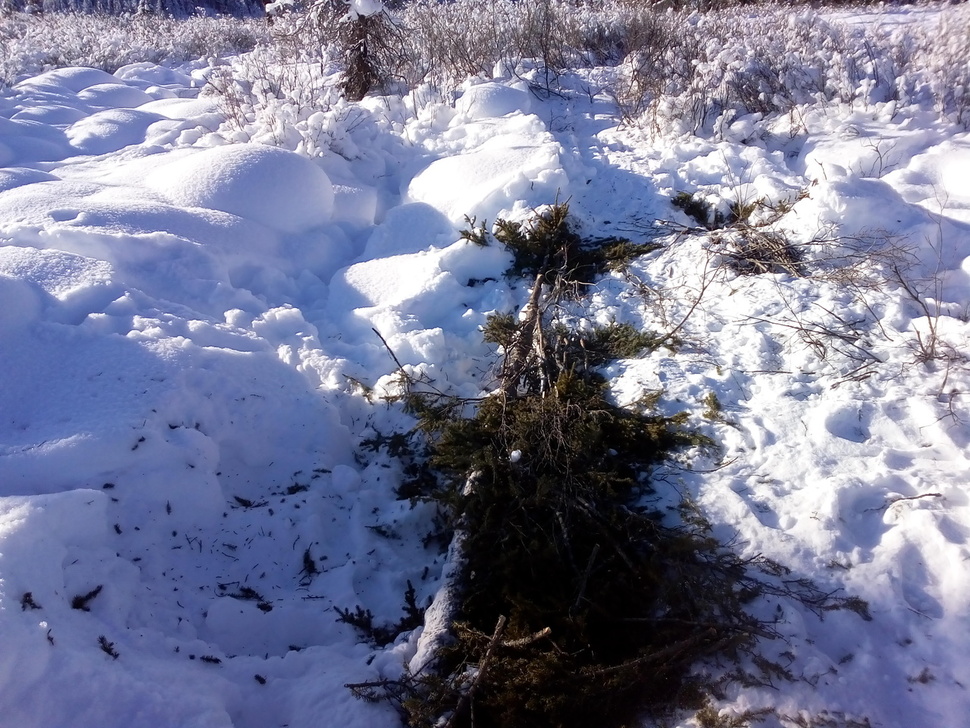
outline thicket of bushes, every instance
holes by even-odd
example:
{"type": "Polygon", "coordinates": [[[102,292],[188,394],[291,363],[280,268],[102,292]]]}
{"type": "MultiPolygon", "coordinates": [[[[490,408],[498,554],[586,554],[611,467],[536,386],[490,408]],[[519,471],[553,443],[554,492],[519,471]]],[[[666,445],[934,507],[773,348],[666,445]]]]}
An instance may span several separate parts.
{"type": "Polygon", "coordinates": [[[49,69],[70,66],[94,67],[112,73],[128,63],[145,62],[173,65],[202,58],[252,51],[260,42],[270,42],[265,20],[245,20],[229,17],[196,17],[181,19],[160,15],[123,15],[56,13],[32,14],[20,12],[0,13],[0,88],[49,69]]]}
{"type": "Polygon", "coordinates": [[[616,71],[600,75],[593,91],[604,91],[614,97],[625,120],[680,132],[716,133],[735,118],[748,114],[789,113],[800,105],[826,101],[907,104],[920,101],[964,124],[970,122],[970,67],[954,60],[970,56],[970,11],[966,5],[949,9],[935,21],[880,28],[834,23],[808,6],[766,4],[756,7],[724,3],[707,12],[612,0],[512,2],[508,0],[462,0],[452,3],[413,1],[377,16],[348,22],[345,4],[336,0],[320,0],[307,11],[279,17],[273,24],[220,18],[199,18],[178,22],[162,17],[5,13],[0,20],[0,80],[10,83],[18,77],[61,65],[88,65],[112,71],[123,64],[143,60],[165,63],[250,50],[259,42],[265,50],[259,63],[241,63],[230,70],[245,86],[282,71],[272,62],[281,56],[294,82],[277,84],[273,96],[309,113],[332,105],[333,94],[307,93],[305,88],[336,84],[327,77],[344,68],[347,97],[358,98],[368,91],[405,93],[424,84],[446,97],[469,76],[491,76],[496,71],[521,75],[543,91],[559,92],[561,75],[578,68],[613,67],[616,71]]]}
{"type": "Polygon", "coordinates": [[[686,131],[711,130],[717,120],[753,113],[787,112],[799,104],[829,101],[876,103],[895,100],[902,104],[920,100],[932,102],[941,113],[954,113],[964,122],[970,120],[970,69],[951,60],[970,55],[970,11],[952,8],[935,28],[930,22],[885,30],[833,23],[811,8],[789,4],[752,7],[723,3],[718,11],[699,14],[691,10],[658,10],[650,5],[608,1],[580,3],[546,0],[534,3],[511,3],[500,0],[467,0],[444,6],[421,3],[407,4],[397,17],[407,31],[402,48],[383,62],[388,76],[400,78],[408,88],[426,82],[452,88],[470,75],[490,75],[497,66],[513,73],[537,64],[539,71],[529,79],[555,91],[559,74],[582,67],[617,66],[620,73],[601,81],[629,120],[648,120],[686,131]]]}
{"type": "Polygon", "coordinates": [[[236,17],[255,17],[264,15],[263,4],[260,0],[1,0],[0,5],[0,12],[53,13],[73,13],[118,16],[135,13],[182,18],[210,15],[224,15],[236,17]]]}

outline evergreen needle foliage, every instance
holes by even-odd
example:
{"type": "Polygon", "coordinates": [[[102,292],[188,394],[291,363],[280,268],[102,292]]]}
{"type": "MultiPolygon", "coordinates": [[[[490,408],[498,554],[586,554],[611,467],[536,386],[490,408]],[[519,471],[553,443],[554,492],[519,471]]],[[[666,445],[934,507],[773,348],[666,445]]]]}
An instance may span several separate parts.
{"type": "MultiPolygon", "coordinates": [[[[466,533],[461,623],[455,643],[442,658],[444,673],[459,676],[468,664],[481,664],[497,617],[507,616],[506,641],[513,643],[548,629],[548,636],[525,645],[495,649],[488,672],[480,678],[474,706],[477,726],[563,726],[620,725],[645,707],[666,705],[684,691],[686,670],[702,655],[733,650],[749,643],[759,626],[745,614],[743,603],[755,594],[740,585],[741,565],[700,527],[666,526],[658,513],[638,507],[649,468],[678,446],[695,443],[696,438],[683,430],[683,417],[668,418],[618,407],[608,401],[602,381],[563,371],[550,395],[497,396],[484,400],[474,418],[454,420],[434,428],[431,465],[448,483],[444,498],[466,533]],[[472,489],[463,488],[469,472],[475,472],[472,489]]],[[[437,685],[432,703],[455,701],[460,691],[452,679],[437,685]]],[[[421,709],[411,712],[412,725],[433,725],[421,709]]],[[[424,705],[430,695],[408,706],[424,705]]]]}
{"type": "Polygon", "coordinates": [[[534,278],[541,273],[550,285],[566,283],[588,284],[608,270],[620,270],[632,259],[658,249],[659,245],[651,243],[636,244],[624,239],[608,238],[586,243],[569,225],[569,203],[556,203],[524,224],[503,219],[496,220],[494,237],[513,253],[514,259],[506,274],[509,278],[522,277],[534,278]]]}
{"type": "Polygon", "coordinates": [[[725,222],[722,214],[713,207],[710,203],[698,196],[685,192],[679,192],[672,198],[671,203],[682,211],[702,227],[709,229],[717,229],[723,227],[725,222]]]}
{"type": "MultiPolygon", "coordinates": [[[[680,447],[714,444],[686,427],[686,414],[668,417],[655,414],[656,392],[630,408],[614,405],[596,368],[612,358],[634,355],[657,344],[656,338],[619,324],[580,333],[546,320],[551,299],[567,294],[560,282],[580,280],[601,268],[566,223],[567,207],[558,204],[526,225],[499,222],[495,236],[516,254],[515,270],[537,276],[529,304],[520,316],[495,315],[484,328],[484,337],[505,349],[499,393],[480,401],[473,416],[465,417],[468,402],[451,401],[439,392],[421,393],[410,387],[405,400],[427,440],[421,474],[409,483],[409,496],[435,501],[461,534],[460,596],[450,644],[440,649],[432,673],[408,674],[403,680],[351,685],[360,698],[392,700],[412,727],[559,728],[626,725],[644,712],[702,706],[705,687],[690,677],[691,667],[704,657],[722,656],[735,663],[744,652],[762,673],[773,675],[776,665],[754,652],[756,637],[773,635],[771,626],[749,615],[745,605],[763,593],[793,595],[818,612],[854,606],[792,579],[777,588],[750,575],[753,568],[783,576],[782,567],[743,561],[711,536],[709,524],[685,501],[673,524],[659,511],[643,506],[651,468],[680,447]]],[[[342,619],[372,631],[370,614],[359,607],[357,613],[341,612],[342,619]]]]}
{"type": "MultiPolygon", "coordinates": [[[[462,596],[453,644],[439,655],[438,676],[414,676],[392,687],[382,683],[383,694],[400,704],[411,726],[433,726],[446,713],[452,726],[467,725],[473,708],[476,726],[563,726],[620,725],[645,707],[665,705],[686,691],[685,673],[699,656],[733,650],[749,643],[758,626],[742,608],[754,591],[738,583],[741,564],[710,537],[704,525],[665,526],[659,513],[640,507],[649,469],[677,447],[710,443],[684,427],[686,416],[665,417],[652,413],[655,397],[629,409],[610,402],[605,382],[595,369],[613,358],[634,356],[657,345],[656,337],[620,323],[582,333],[547,323],[536,305],[518,320],[509,314],[491,317],[483,336],[506,350],[502,394],[482,400],[472,418],[434,396],[411,392],[407,402],[428,439],[428,458],[424,474],[424,496],[439,502],[464,534],[462,596]],[[469,665],[478,665],[472,685],[467,677],[469,665]],[[507,360],[522,356],[520,366],[507,360]]],[[[498,221],[495,237],[512,250],[516,260],[510,273],[528,274],[562,293],[561,282],[590,281],[608,266],[604,246],[588,247],[567,227],[568,206],[558,204],[526,225],[498,221]]],[[[609,240],[627,255],[641,251],[628,243],[609,240]]]]}

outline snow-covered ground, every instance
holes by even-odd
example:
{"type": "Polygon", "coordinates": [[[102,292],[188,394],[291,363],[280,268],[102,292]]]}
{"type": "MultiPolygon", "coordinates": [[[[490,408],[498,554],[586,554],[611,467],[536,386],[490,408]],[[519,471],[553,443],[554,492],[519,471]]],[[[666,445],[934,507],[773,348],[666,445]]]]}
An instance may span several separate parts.
{"type": "Polygon", "coordinates": [[[618,125],[614,101],[596,89],[604,69],[562,77],[563,95],[541,95],[511,74],[469,81],[456,102],[377,97],[339,108],[326,138],[312,146],[275,140],[314,157],[244,139],[215,95],[200,92],[213,69],[203,61],[176,69],[136,63],[114,73],[68,67],[23,80],[0,97],[0,724],[29,727],[394,726],[398,718],[389,707],[356,701],[343,684],[395,676],[414,652],[417,633],[379,650],[369,646],[333,610],[364,606],[381,622],[397,621],[409,580],[423,605],[435,594],[445,557],[423,538],[433,529],[433,510],[395,499],[401,465],[366,444],[410,426],[400,409],[380,400],[395,388],[396,366],[375,329],[404,366],[456,394],[475,396],[489,389],[496,352],[480,338],[487,314],[522,306],[529,291],[503,278],[510,255],[459,239],[465,216],[525,218],[537,207],[567,198],[582,234],[660,241],[664,247],[597,283],[576,315],[590,324],[625,322],[662,333],[677,330],[678,347],[615,363],[606,372],[621,404],[658,389],[668,412],[687,411],[722,447],[662,468],[656,477],[696,502],[721,537],[745,556],[764,554],[827,589],[867,600],[872,621],[844,611],[818,618],[799,603],[766,600],[755,608],[778,616],[784,638],[762,646],[794,679],[730,691],[724,710],[776,708],[765,724],[955,728],[970,716],[970,454],[970,133],[921,107],[899,108],[895,102],[804,106],[788,117],[727,119],[717,139],[656,134],[618,125]],[[802,271],[743,276],[730,267],[732,231],[707,234],[670,202],[683,191],[720,206],[765,201],[752,215],[803,247],[802,271]]]}

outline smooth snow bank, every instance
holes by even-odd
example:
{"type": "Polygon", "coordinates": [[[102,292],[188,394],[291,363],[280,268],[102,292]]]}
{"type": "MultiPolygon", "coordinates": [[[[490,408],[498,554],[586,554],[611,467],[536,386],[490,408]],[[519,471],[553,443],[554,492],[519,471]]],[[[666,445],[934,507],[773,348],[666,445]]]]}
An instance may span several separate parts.
{"type": "MultiPolygon", "coordinates": [[[[397,529],[418,516],[387,496],[393,485],[382,471],[364,479],[354,458],[353,415],[338,407],[348,363],[331,352],[334,345],[302,312],[325,306],[330,277],[361,251],[378,210],[378,190],[350,176],[341,187],[337,215],[331,182],[315,163],[286,151],[254,146],[174,151],[203,138],[212,146],[222,117],[214,101],[192,99],[187,76],[143,64],[119,72],[127,86],[100,72],[70,69],[47,74],[0,97],[0,202],[0,562],[0,699],[5,720],[29,726],[180,726],[258,728],[280,722],[295,726],[317,724],[323,714],[338,725],[379,725],[391,719],[388,709],[357,703],[341,685],[377,655],[334,619],[334,606],[375,605],[381,620],[393,619],[408,579],[429,593],[421,538],[389,546],[369,529],[397,529]],[[261,593],[260,607],[240,596],[243,584],[261,593]],[[71,608],[74,599],[100,588],[86,609],[71,608]],[[116,108],[145,100],[133,88],[159,99],[138,109],[116,108]]],[[[382,655],[376,664],[401,664],[382,655]]],[[[422,529],[420,518],[405,533],[422,529]]],[[[379,358],[369,350],[359,361],[379,358]]]]}
{"type": "Polygon", "coordinates": [[[0,117],[0,164],[7,166],[20,165],[32,162],[57,161],[71,154],[71,147],[63,131],[56,127],[34,120],[9,119],[0,117]]]}
{"type": "Polygon", "coordinates": [[[0,193],[23,185],[39,182],[57,180],[54,176],[34,169],[14,167],[8,167],[10,168],[0,169],[0,193]]]}
{"type": "Polygon", "coordinates": [[[479,120],[504,116],[514,113],[529,113],[531,106],[531,95],[527,89],[512,87],[498,82],[486,82],[468,87],[456,103],[456,110],[468,120],[479,120]]]}
{"type": "Polygon", "coordinates": [[[145,141],[148,128],[154,123],[162,119],[160,115],[128,108],[110,108],[81,119],[66,130],[67,138],[76,149],[85,154],[101,154],[117,151],[129,145],[140,144],[145,141]]]}
{"type": "Polygon", "coordinates": [[[119,81],[112,75],[98,69],[78,67],[67,67],[49,71],[25,80],[17,84],[14,88],[19,91],[43,91],[68,92],[76,94],[88,88],[101,84],[115,84],[119,81]]]}
{"type": "Polygon", "coordinates": [[[434,161],[412,179],[407,187],[406,196],[409,201],[426,203],[438,209],[455,224],[461,224],[466,216],[475,216],[479,219],[493,220],[498,216],[520,216],[537,207],[568,195],[568,180],[560,159],[561,147],[545,129],[544,124],[534,115],[517,115],[507,119],[497,119],[465,124],[455,120],[450,139],[463,150],[434,161]]]}
{"type": "Polygon", "coordinates": [[[138,88],[132,87],[118,81],[111,83],[95,84],[84,89],[78,93],[78,98],[93,107],[114,108],[134,108],[153,101],[153,97],[138,88]]]}
{"type": "Polygon", "coordinates": [[[311,161],[294,153],[272,147],[257,145],[232,145],[205,150],[164,166],[148,176],[146,185],[178,205],[207,208],[230,213],[287,232],[297,232],[329,222],[333,212],[334,192],[328,176],[311,161]]]}

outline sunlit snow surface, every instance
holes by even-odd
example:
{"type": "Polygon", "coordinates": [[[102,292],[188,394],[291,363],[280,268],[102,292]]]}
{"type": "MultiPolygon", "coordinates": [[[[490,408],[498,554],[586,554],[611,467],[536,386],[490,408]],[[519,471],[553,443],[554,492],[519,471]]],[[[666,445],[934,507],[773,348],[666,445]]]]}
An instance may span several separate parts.
{"type": "Polygon", "coordinates": [[[693,452],[657,476],[697,502],[722,538],[750,557],[761,552],[820,584],[869,600],[873,622],[843,611],[819,620],[796,603],[768,601],[755,605],[786,637],[763,646],[798,679],[769,688],[736,690],[724,704],[903,728],[964,725],[970,712],[970,558],[968,318],[970,314],[970,136],[913,108],[894,121],[880,107],[806,110],[807,136],[736,119],[721,141],[660,139],[614,126],[612,104],[577,77],[577,93],[542,99],[516,78],[470,84],[454,108],[435,103],[408,117],[401,101],[369,102],[369,122],[346,130],[346,152],[311,159],[256,143],[229,145],[218,103],[198,96],[200,77],[141,63],[111,74],[66,68],[24,81],[0,97],[0,523],[0,724],[30,727],[394,726],[391,709],[354,700],[343,684],[396,676],[415,650],[415,634],[377,651],[336,620],[335,608],[367,607],[378,621],[397,621],[408,580],[423,604],[437,589],[445,557],[424,541],[434,514],[393,498],[401,467],[364,443],[408,424],[379,397],[392,388],[396,366],[374,328],[403,365],[449,391],[473,397],[490,388],[495,353],[479,336],[487,314],[523,304],[528,291],[502,278],[509,255],[459,240],[464,216],[523,218],[535,206],[567,198],[585,235],[660,239],[666,247],[594,286],[578,315],[588,323],[626,322],[664,332],[686,320],[679,349],[615,363],[606,372],[620,403],[661,388],[668,411],[693,410],[700,428],[723,444],[721,456],[693,452]],[[860,293],[837,276],[794,279],[783,274],[742,278],[720,267],[702,236],[678,237],[655,220],[690,223],[669,201],[681,190],[723,200],[799,201],[778,225],[802,243],[821,237],[850,241],[816,248],[859,256],[872,241],[898,240],[912,251],[908,274],[934,317],[891,284],[860,293]],[[918,348],[934,331],[947,357],[923,365],[918,348]],[[700,417],[711,391],[724,407],[717,421],[700,417]],[[101,586],[84,611],[71,604],[101,586]]]}

